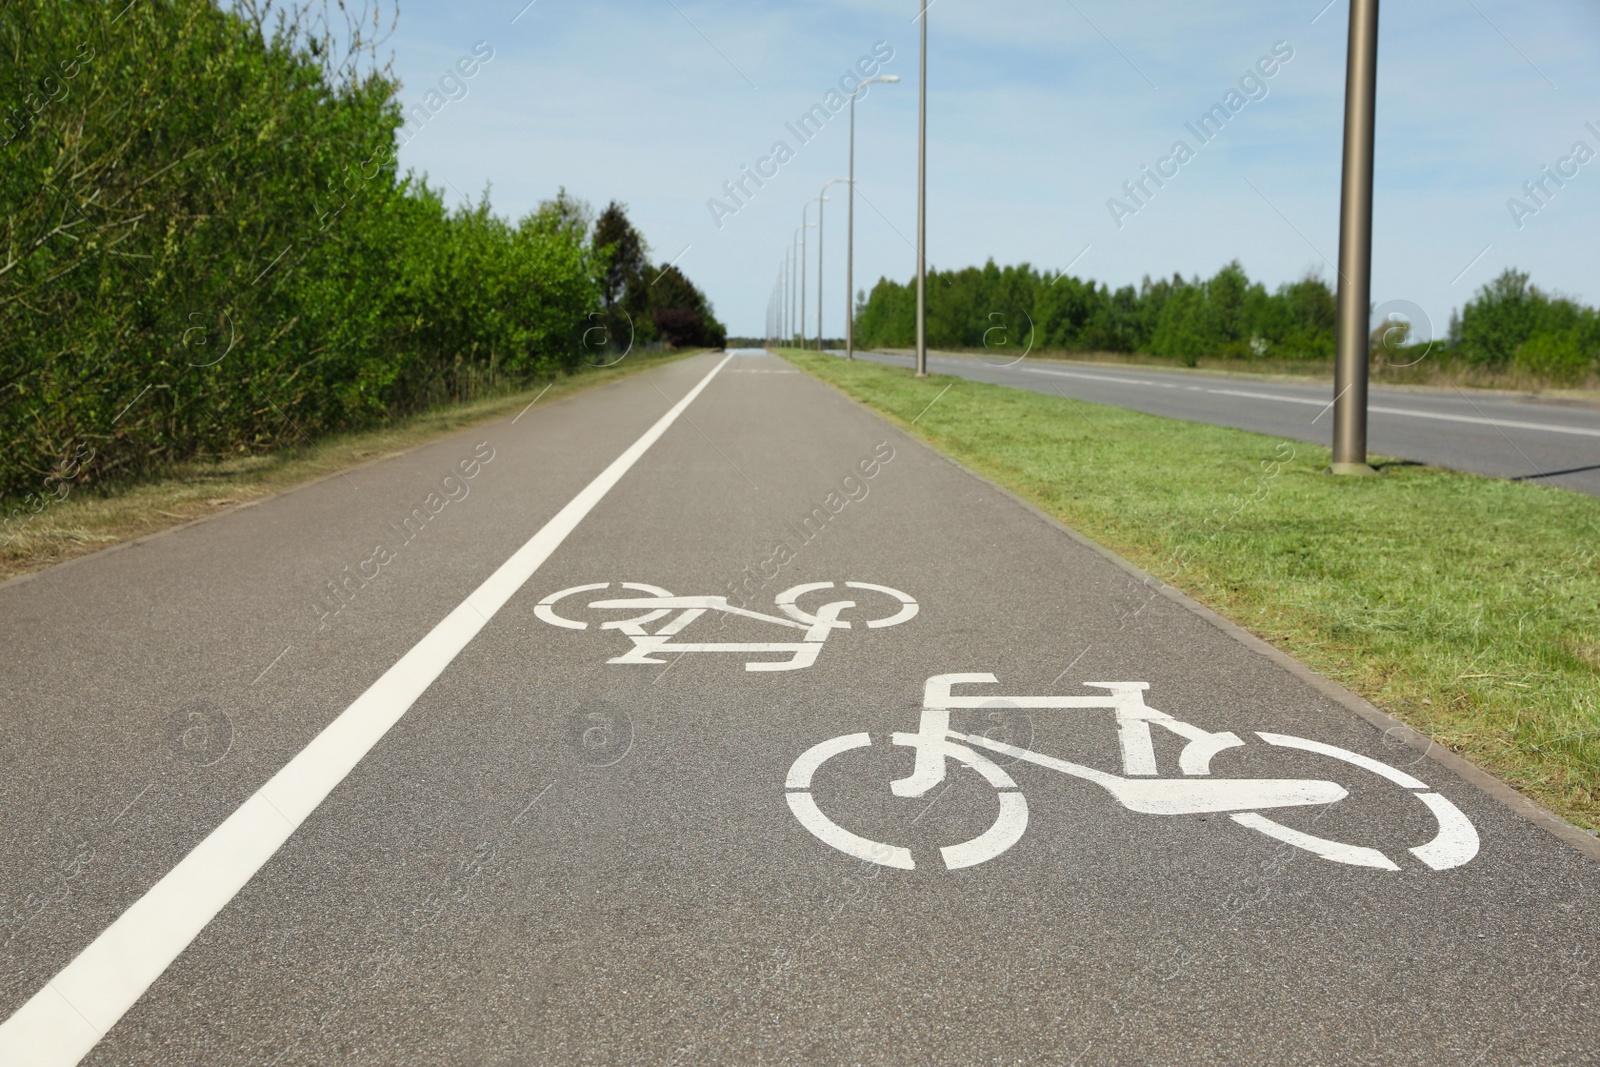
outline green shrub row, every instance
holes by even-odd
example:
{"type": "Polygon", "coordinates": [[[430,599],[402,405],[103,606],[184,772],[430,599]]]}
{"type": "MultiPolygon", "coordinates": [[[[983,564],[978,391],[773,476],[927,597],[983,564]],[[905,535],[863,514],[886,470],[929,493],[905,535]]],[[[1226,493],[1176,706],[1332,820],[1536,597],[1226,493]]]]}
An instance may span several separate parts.
{"type": "MultiPolygon", "coordinates": [[[[983,267],[929,272],[927,319],[928,344],[941,347],[1021,350],[1029,344],[1042,349],[1136,353],[1168,358],[1192,367],[1202,358],[1328,360],[1334,355],[1336,297],[1326,282],[1314,275],[1269,291],[1259,282],[1252,283],[1238,262],[1229,263],[1210,279],[1173,277],[1115,289],[1086,279],[1040,272],[1027,264],[1001,268],[991,260],[983,267]]],[[[1447,334],[1430,348],[1439,361],[1499,369],[1517,368],[1560,383],[1600,372],[1600,312],[1528,285],[1528,275],[1510,269],[1486,286],[1450,322],[1447,334]]],[[[915,285],[884,279],[856,298],[856,340],[865,346],[905,347],[915,343],[915,285]]],[[[1417,356],[1406,329],[1381,322],[1374,332],[1374,353],[1399,363],[1417,356]]]]}
{"type": "MultiPolygon", "coordinates": [[[[448,211],[439,192],[397,169],[398,83],[296,16],[267,28],[247,3],[226,11],[213,0],[150,0],[109,4],[55,0],[7,0],[0,17],[0,496],[38,491],[73,463],[77,481],[136,476],[189,457],[274,448],[576,368],[602,336],[589,328],[607,306],[599,282],[612,252],[590,241],[587,209],[563,194],[514,224],[493,214],[487,202],[448,211]]],[[[637,341],[657,337],[651,308],[637,341]]],[[[702,296],[688,284],[688,296],[710,317],[702,296]]]]}

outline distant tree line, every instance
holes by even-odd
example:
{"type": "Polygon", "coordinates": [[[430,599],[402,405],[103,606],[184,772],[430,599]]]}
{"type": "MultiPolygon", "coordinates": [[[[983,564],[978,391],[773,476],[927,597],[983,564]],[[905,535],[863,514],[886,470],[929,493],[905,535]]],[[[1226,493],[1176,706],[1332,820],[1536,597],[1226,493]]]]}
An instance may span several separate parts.
{"type": "Polygon", "coordinates": [[[495,215],[488,201],[448,210],[440,193],[396,166],[399,83],[375,61],[374,11],[332,6],[274,8],[268,0],[155,0],[109,4],[6,0],[0,17],[0,495],[21,496],[68,477],[77,482],[136,475],[191,457],[267,450],[616,358],[630,344],[719,344],[722,330],[703,294],[675,268],[648,266],[647,246],[616,203],[599,216],[563,191],[515,223],[495,215]]]}
{"type": "MultiPolygon", "coordinates": [[[[937,347],[1023,349],[1030,339],[1037,349],[1147,354],[1194,366],[1201,358],[1328,360],[1334,355],[1336,299],[1327,281],[1312,275],[1269,291],[1260,282],[1251,282],[1236,260],[1208,279],[1173,277],[1115,289],[1092,280],[1044,273],[1026,264],[1001,268],[991,260],[984,266],[928,273],[927,343],[937,347]]],[[[1438,359],[1494,369],[1521,369],[1557,382],[1575,381],[1600,371],[1600,312],[1531,286],[1526,273],[1508,269],[1453,315],[1446,335],[1431,346],[1438,359]]],[[[857,343],[869,347],[908,347],[915,339],[915,284],[880,279],[870,293],[857,294],[855,328],[857,343]]],[[[1403,326],[1378,325],[1377,349],[1397,363],[1422,348],[1403,326]]]]}

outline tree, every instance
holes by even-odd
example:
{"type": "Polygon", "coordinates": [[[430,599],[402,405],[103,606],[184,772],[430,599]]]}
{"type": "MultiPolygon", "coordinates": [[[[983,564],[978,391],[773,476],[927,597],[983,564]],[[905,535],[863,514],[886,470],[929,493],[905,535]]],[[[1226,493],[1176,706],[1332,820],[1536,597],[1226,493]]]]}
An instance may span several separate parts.
{"type": "Polygon", "coordinates": [[[585,201],[570,196],[562,185],[555,198],[541,202],[535,215],[537,225],[553,235],[562,237],[580,245],[584,244],[595,219],[592,207],[585,201]]]}
{"type": "Polygon", "coordinates": [[[676,267],[670,264],[663,264],[654,278],[646,287],[650,322],[661,339],[674,346],[722,347],[726,338],[726,329],[715,319],[709,302],[697,287],[676,267]]]}
{"type": "Polygon", "coordinates": [[[600,281],[602,298],[608,311],[616,307],[623,297],[631,281],[641,280],[648,265],[648,245],[626,216],[626,205],[613,200],[596,220],[593,232],[593,245],[597,253],[609,253],[600,281]]]}

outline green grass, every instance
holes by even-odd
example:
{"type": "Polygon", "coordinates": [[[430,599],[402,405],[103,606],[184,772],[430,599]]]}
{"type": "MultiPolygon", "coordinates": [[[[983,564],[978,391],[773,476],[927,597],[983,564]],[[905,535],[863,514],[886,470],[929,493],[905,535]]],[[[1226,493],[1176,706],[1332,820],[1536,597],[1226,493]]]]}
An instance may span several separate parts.
{"type": "Polygon", "coordinates": [[[1380,460],[1384,477],[1339,479],[1323,473],[1331,457],[1323,447],[942,376],[917,380],[906,370],[783,349],[783,356],[940,449],[1524,791],[1586,829],[1600,828],[1600,499],[1557,489],[1380,460]]]}
{"type": "Polygon", "coordinates": [[[182,463],[149,480],[74,490],[63,500],[38,509],[40,499],[54,500],[47,492],[19,500],[0,500],[0,515],[11,515],[10,522],[0,522],[0,581],[186,522],[283,492],[320,477],[406,451],[451,432],[519,411],[537,398],[541,407],[572,393],[694,354],[699,350],[680,352],[640,352],[611,367],[583,370],[531,388],[464,403],[445,405],[365,431],[327,436],[301,447],[182,463]]]}

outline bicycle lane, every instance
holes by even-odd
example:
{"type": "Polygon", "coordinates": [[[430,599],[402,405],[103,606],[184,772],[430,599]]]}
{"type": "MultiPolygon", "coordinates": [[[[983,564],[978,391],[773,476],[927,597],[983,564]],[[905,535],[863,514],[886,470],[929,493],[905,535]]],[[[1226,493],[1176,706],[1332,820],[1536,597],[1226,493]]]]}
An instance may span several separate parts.
{"type": "MultiPolygon", "coordinates": [[[[345,470],[283,496],[5,584],[0,594],[6,723],[0,755],[8,832],[0,843],[0,897],[6,909],[0,1063],[25,1062],[74,1028],[49,1019],[43,1027],[12,1026],[24,1002],[41,999],[55,975],[233,813],[472,590],[712,369],[720,358],[707,356],[599,387],[581,399],[536,406],[390,458],[345,470]],[[597,426],[591,404],[602,404],[609,417],[597,426]]],[[[150,962],[135,953],[128,968],[112,967],[99,985],[115,999],[150,962]]]]}
{"type": "MultiPolygon", "coordinates": [[[[1177,603],[1151,595],[1117,566],[827,389],[770,357],[737,357],[615,488],[91,1056],[90,1062],[751,1062],[1459,1062],[1553,1062],[1595,1047],[1588,951],[1597,928],[1593,864],[1177,603]],[[977,866],[945,870],[939,849],[981,836],[1000,810],[999,792],[979,774],[956,773],[920,797],[895,798],[888,783],[912,772],[912,750],[889,745],[890,733],[916,731],[930,676],[988,672],[997,679],[966,694],[1089,696],[1088,682],[1147,682],[1143,702],[1189,724],[1251,741],[1211,757],[1214,777],[1313,780],[1335,775],[1351,794],[1336,804],[1266,812],[1290,828],[1382,850],[1400,870],[1336,864],[1242,826],[1227,814],[1153,815],[1132,811],[1105,786],[985,749],[1028,799],[1026,834],[977,866]],[[638,583],[683,596],[731,596],[770,616],[782,590],[827,580],[891,587],[916,599],[917,615],[894,626],[830,631],[811,667],[750,672],[790,652],[663,652],[660,663],[608,663],[637,644],[625,631],[552,625],[547,617],[600,619],[577,595],[541,615],[538,602],[569,588],[638,583]],[[1406,850],[1432,839],[1437,824],[1409,788],[1349,764],[1260,742],[1256,731],[1305,737],[1395,765],[1452,800],[1474,825],[1482,850],[1461,866],[1435,871],[1406,850]],[[874,743],[833,757],[807,783],[819,811],[863,837],[909,848],[919,865],[908,871],[847,856],[802,827],[784,794],[793,763],[819,742],[865,731],[874,743]]],[[[998,703],[952,713],[952,727],[1113,775],[1125,769],[1108,710],[1028,708],[998,703]]],[[[794,642],[799,631],[710,611],[667,638],[668,644],[794,642]]],[[[1151,736],[1159,777],[1175,777],[1184,739],[1158,725],[1151,736]]],[[[899,605],[858,586],[848,594],[880,620],[899,605]]],[[[835,594],[823,588],[800,596],[802,615],[835,594]]]]}

